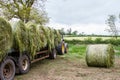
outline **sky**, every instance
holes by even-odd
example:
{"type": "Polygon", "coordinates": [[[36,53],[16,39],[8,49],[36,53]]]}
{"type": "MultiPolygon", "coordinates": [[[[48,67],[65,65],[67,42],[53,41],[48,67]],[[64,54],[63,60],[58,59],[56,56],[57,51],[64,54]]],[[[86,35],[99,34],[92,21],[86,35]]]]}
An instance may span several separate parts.
{"type": "Polygon", "coordinates": [[[120,11],[120,0],[47,0],[46,5],[46,11],[48,14],[49,19],[50,17],[50,21],[48,25],[51,27],[56,28],[54,29],[59,29],[64,28],[66,30],[70,28],[74,31],[75,30],[76,30],[80,33],[84,32],[86,34],[90,34],[107,35],[111,34],[104,30],[110,28],[105,24],[105,20],[107,20],[108,16],[108,15],[112,15],[112,14],[117,16],[118,18],[120,11]]]}

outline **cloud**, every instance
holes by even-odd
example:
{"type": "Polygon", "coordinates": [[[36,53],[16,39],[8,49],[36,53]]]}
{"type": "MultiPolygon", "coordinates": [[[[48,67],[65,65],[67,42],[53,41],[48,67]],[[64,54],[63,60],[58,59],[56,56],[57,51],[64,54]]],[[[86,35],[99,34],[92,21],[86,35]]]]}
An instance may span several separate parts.
{"type": "Polygon", "coordinates": [[[104,31],[107,27],[106,23],[105,25],[105,20],[107,19],[108,15],[113,14],[118,15],[120,12],[120,4],[119,6],[120,0],[48,0],[46,4],[46,10],[48,13],[49,18],[50,16],[50,21],[49,26],[51,26],[58,29],[63,28],[65,28],[65,30],[69,28],[72,28],[73,30],[77,30],[79,33],[84,32],[87,34],[93,34],[91,33],[98,34],[110,34],[105,31],[104,31]]]}
{"type": "Polygon", "coordinates": [[[100,24],[102,25],[98,24],[91,24],[93,23],[87,24],[77,24],[69,25],[57,23],[51,22],[53,23],[51,23],[47,25],[53,28],[58,29],[64,28],[65,31],[67,31],[67,29],[71,28],[73,32],[74,30],[75,32],[75,30],[79,32],[77,33],[81,33],[84,32],[86,34],[93,34],[104,35],[102,34],[107,35],[111,34],[104,30],[109,27],[106,25],[104,25],[100,24]]]}
{"type": "Polygon", "coordinates": [[[105,20],[107,15],[112,14],[116,14],[117,16],[120,11],[119,6],[120,8],[119,2],[120,4],[120,0],[49,0],[46,5],[46,9],[48,13],[48,14],[51,18],[53,20],[58,23],[71,24],[86,23],[98,23],[103,24],[105,20]]]}

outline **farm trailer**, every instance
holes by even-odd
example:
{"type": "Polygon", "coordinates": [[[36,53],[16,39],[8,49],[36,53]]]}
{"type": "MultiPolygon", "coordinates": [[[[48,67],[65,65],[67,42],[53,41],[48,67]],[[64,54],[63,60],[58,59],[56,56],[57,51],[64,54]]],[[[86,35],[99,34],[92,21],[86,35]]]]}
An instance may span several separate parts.
{"type": "Polygon", "coordinates": [[[16,72],[16,74],[24,74],[28,72],[29,72],[30,68],[30,65],[35,62],[46,58],[55,59],[56,57],[57,52],[59,55],[64,55],[62,54],[67,53],[67,43],[65,43],[62,41],[59,45],[59,46],[51,50],[53,51],[49,52],[50,51],[46,48],[43,49],[38,52],[36,52],[36,54],[33,60],[30,60],[30,55],[25,52],[23,53],[25,54],[20,54],[20,53],[14,50],[13,50],[9,52],[8,53],[2,61],[0,65],[0,74],[1,80],[13,80],[16,72]]]}
{"type": "MultiPolygon", "coordinates": [[[[0,53],[0,57],[2,57],[1,61],[0,62],[0,80],[13,80],[16,73],[17,74],[23,74],[27,73],[30,69],[30,65],[35,62],[46,58],[55,59],[56,57],[56,53],[60,54],[58,55],[64,55],[62,54],[67,53],[68,47],[67,43],[64,42],[63,38],[61,38],[61,40],[58,45],[53,48],[50,51],[48,46],[47,46],[43,48],[38,51],[37,50],[34,56],[30,56],[32,55],[27,52],[29,51],[23,51],[21,55],[21,51],[20,53],[19,49],[11,48],[8,50],[4,49],[7,51],[4,56],[2,54],[1,56],[1,51],[0,53]]],[[[10,26],[9,23],[8,23],[3,19],[0,18],[0,25],[1,23],[0,29],[4,30],[3,31],[6,30],[5,26],[3,25],[7,25],[6,24],[10,26]]],[[[6,41],[9,40],[9,36],[8,38],[9,33],[8,32],[6,39],[6,41]]],[[[6,45],[8,43],[3,43],[1,44],[6,45]]],[[[3,51],[1,48],[0,50],[3,51]]],[[[1,36],[2,34],[2,33],[1,31],[1,36]]],[[[3,47],[7,48],[5,46],[3,47]]],[[[14,44],[14,39],[13,42],[14,44]]],[[[47,44],[48,45],[51,43],[47,44]]]]}

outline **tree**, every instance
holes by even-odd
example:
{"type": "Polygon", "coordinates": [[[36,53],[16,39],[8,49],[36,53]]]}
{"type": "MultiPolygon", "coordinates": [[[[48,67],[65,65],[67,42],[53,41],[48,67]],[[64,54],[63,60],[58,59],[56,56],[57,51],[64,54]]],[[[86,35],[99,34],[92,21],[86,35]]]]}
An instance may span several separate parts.
{"type": "Polygon", "coordinates": [[[72,32],[73,35],[77,35],[78,31],[77,32],[76,30],[72,32]]]}
{"type": "Polygon", "coordinates": [[[65,33],[64,28],[61,28],[60,31],[61,34],[64,35],[65,35],[65,33]]]}
{"type": "Polygon", "coordinates": [[[78,36],[85,36],[85,33],[83,32],[78,34],[80,35],[78,36]]]}
{"type": "Polygon", "coordinates": [[[72,34],[72,29],[70,28],[68,29],[67,30],[67,34],[70,35],[72,34]]]}
{"type": "Polygon", "coordinates": [[[115,15],[109,15],[107,21],[106,22],[110,28],[105,30],[109,31],[107,32],[112,32],[112,33],[117,40],[118,32],[118,30],[115,23],[116,19],[115,15]]]}
{"type": "Polygon", "coordinates": [[[26,22],[31,21],[31,20],[41,24],[43,24],[47,22],[48,22],[48,18],[46,12],[44,11],[44,7],[43,5],[45,0],[0,0],[0,8],[2,12],[1,16],[2,15],[9,20],[13,18],[16,18],[21,20],[26,23],[26,22]],[[39,5],[39,10],[38,8],[39,5]]]}

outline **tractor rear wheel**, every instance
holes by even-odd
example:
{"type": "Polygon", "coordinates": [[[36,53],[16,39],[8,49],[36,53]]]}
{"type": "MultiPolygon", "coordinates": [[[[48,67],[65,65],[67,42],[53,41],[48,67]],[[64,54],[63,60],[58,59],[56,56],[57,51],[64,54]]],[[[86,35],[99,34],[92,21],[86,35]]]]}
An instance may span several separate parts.
{"type": "Polygon", "coordinates": [[[56,47],[57,52],[59,55],[63,55],[65,52],[65,45],[63,41],[56,47]]]}

